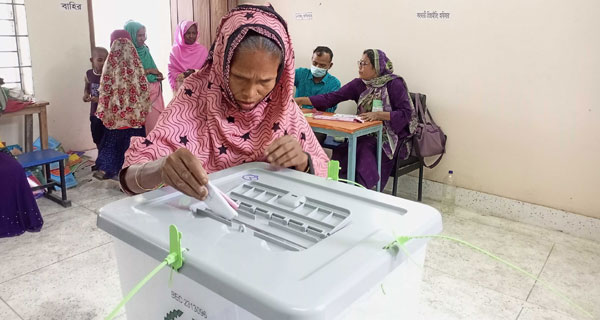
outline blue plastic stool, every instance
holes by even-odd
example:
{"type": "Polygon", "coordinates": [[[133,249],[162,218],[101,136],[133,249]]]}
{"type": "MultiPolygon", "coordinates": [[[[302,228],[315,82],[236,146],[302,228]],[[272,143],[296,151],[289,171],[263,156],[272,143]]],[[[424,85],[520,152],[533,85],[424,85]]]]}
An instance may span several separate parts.
{"type": "Polygon", "coordinates": [[[51,149],[46,149],[44,150],[36,151],[24,153],[17,156],[18,162],[26,169],[43,165],[45,169],[47,183],[43,185],[31,188],[33,191],[41,189],[47,189],[46,196],[49,199],[65,207],[71,207],[71,201],[67,199],[65,173],[65,161],[68,157],[67,154],[51,149]],[[50,164],[55,162],[59,162],[60,184],[51,179],[50,164]],[[52,193],[54,186],[59,186],[61,190],[61,199],[52,193]]]}

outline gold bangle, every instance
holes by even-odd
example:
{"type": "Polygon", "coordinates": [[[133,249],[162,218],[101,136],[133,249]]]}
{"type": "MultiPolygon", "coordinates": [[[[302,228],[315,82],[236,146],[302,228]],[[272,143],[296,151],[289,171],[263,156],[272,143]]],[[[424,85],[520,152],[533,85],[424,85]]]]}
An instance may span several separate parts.
{"type": "Polygon", "coordinates": [[[141,186],[138,179],[138,174],[141,168],[142,169],[148,163],[146,162],[136,169],[136,171],[134,175],[134,179],[136,184],[139,189],[146,191],[152,191],[157,189],[163,185],[161,184],[160,184],[154,187],[155,188],[148,189],[141,186]]]}

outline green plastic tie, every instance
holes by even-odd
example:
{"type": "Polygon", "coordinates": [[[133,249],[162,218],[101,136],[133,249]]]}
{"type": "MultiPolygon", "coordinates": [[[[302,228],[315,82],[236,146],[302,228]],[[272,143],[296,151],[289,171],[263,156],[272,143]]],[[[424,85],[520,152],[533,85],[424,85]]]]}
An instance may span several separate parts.
{"type": "Polygon", "coordinates": [[[362,188],[367,189],[367,188],[356,182],[347,180],[345,179],[340,179],[339,176],[339,172],[341,169],[340,164],[339,166],[339,161],[335,160],[331,160],[328,164],[328,174],[327,179],[330,180],[338,181],[353,184],[357,186],[362,188]]]}
{"type": "Polygon", "coordinates": [[[512,263],[497,256],[486,250],[467,242],[453,237],[442,235],[424,235],[420,236],[400,236],[396,238],[396,240],[385,246],[384,249],[389,249],[395,246],[399,247],[407,256],[415,264],[422,268],[422,267],[412,259],[410,254],[405,247],[405,244],[412,239],[436,239],[434,238],[450,240],[461,244],[490,257],[491,258],[504,264],[539,283],[545,288],[549,290],[558,297],[562,299],[562,300],[587,316],[593,319],[594,317],[591,313],[573,301],[568,296],[552,286],[547,282],[519,267],[512,263]]]}
{"type": "Polygon", "coordinates": [[[339,172],[341,168],[340,169],[339,161],[333,160],[328,162],[328,174],[327,178],[332,180],[337,181],[339,180],[339,172]]]}
{"type": "Polygon", "coordinates": [[[117,306],[104,320],[112,320],[129,300],[135,296],[144,285],[149,281],[164,267],[168,265],[172,267],[171,275],[173,270],[178,271],[183,264],[184,259],[183,256],[183,251],[181,248],[181,234],[175,225],[170,225],[169,229],[170,251],[166,258],[153,270],[140,281],[125,297],[117,306]]]}
{"type": "Polygon", "coordinates": [[[169,230],[170,249],[169,254],[166,259],[172,258],[172,260],[167,262],[173,270],[178,271],[182,267],[184,259],[183,256],[183,251],[181,247],[181,238],[182,234],[178,230],[175,225],[170,225],[169,230]]]}

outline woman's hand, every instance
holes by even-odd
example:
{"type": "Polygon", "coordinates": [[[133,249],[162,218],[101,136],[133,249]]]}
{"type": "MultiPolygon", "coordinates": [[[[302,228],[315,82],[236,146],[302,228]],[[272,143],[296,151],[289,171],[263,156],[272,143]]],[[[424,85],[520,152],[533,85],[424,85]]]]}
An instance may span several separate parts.
{"type": "Polygon", "coordinates": [[[83,102],[89,102],[91,101],[91,97],[89,93],[85,93],[83,97],[83,102]]]}
{"type": "Polygon", "coordinates": [[[208,182],[208,176],[202,165],[201,161],[196,158],[188,149],[180,148],[163,159],[160,168],[160,172],[162,180],[165,184],[169,185],[187,195],[200,200],[204,200],[209,192],[205,186],[208,182]]]}
{"type": "Polygon", "coordinates": [[[301,107],[304,105],[312,105],[312,103],[308,97],[298,97],[294,99],[297,105],[301,107]]]}
{"type": "Polygon", "coordinates": [[[382,112],[369,112],[358,115],[365,121],[381,121],[385,120],[383,117],[382,112]]]}
{"type": "Polygon", "coordinates": [[[157,78],[158,81],[160,81],[164,80],[164,76],[163,75],[158,69],[154,68],[150,68],[145,70],[146,75],[150,74],[154,74],[157,78]]]}
{"type": "Polygon", "coordinates": [[[146,76],[148,74],[152,74],[157,75],[161,74],[159,70],[155,68],[148,68],[150,69],[145,69],[146,76]]]}
{"type": "Polygon", "coordinates": [[[308,155],[303,150],[300,144],[296,139],[289,135],[286,135],[277,139],[266,149],[265,154],[269,163],[273,165],[287,168],[292,167],[300,171],[306,171],[308,164],[308,155]]]}

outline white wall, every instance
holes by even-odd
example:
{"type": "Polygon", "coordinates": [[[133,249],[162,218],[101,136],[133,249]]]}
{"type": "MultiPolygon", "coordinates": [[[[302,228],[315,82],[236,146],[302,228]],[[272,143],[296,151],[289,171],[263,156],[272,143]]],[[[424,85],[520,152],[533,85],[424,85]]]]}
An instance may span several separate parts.
{"type": "Polygon", "coordinates": [[[89,104],[82,102],[83,90],[83,78],[86,70],[91,68],[90,59],[88,21],[85,1],[79,1],[82,5],[82,10],[64,10],[59,4],[65,1],[51,0],[26,0],[26,6],[33,71],[35,94],[37,99],[49,101],[50,105],[48,109],[48,126],[49,134],[62,142],[65,149],[81,150],[93,147],[89,126],[89,104]]]}
{"type": "Polygon", "coordinates": [[[318,45],[328,45],[334,50],[333,72],[344,84],[357,76],[356,62],[365,48],[379,48],[385,51],[394,63],[396,73],[405,77],[411,91],[426,93],[435,118],[449,136],[446,157],[435,170],[426,170],[426,178],[441,181],[448,169],[454,169],[458,185],[462,187],[600,218],[600,114],[600,44],[598,40],[600,2],[593,0],[581,0],[574,3],[556,0],[542,1],[467,1],[415,0],[406,1],[384,0],[369,2],[355,0],[303,1],[271,0],[272,4],[288,22],[294,44],[297,66],[308,66],[313,49],[318,45]],[[450,12],[450,20],[418,19],[416,13],[426,10],[450,12]],[[313,20],[295,20],[296,12],[312,12],[313,20]]]}
{"type": "MultiPolygon", "coordinates": [[[[8,145],[17,144],[24,146],[24,122],[23,117],[0,117],[0,140],[7,143],[8,145]]],[[[39,131],[37,127],[38,120],[37,116],[34,116],[34,139],[39,136],[39,131]]]]}
{"type": "MultiPolygon", "coordinates": [[[[68,11],[63,10],[58,0],[27,0],[25,4],[33,70],[35,96],[39,100],[45,100],[50,102],[48,109],[48,126],[50,135],[62,141],[66,149],[84,149],[93,145],[89,131],[89,104],[82,103],[83,89],[83,76],[89,65],[89,36],[85,1],[81,1],[83,10],[78,11],[74,10],[68,11]]],[[[20,117],[0,120],[0,134],[6,142],[23,144],[23,121],[20,117]]],[[[38,137],[37,117],[34,117],[34,138],[38,137]]]]}

